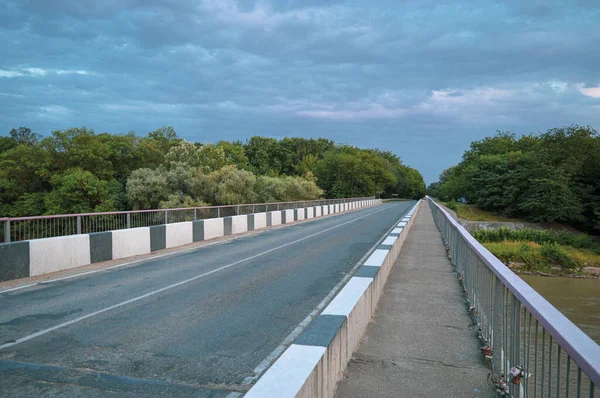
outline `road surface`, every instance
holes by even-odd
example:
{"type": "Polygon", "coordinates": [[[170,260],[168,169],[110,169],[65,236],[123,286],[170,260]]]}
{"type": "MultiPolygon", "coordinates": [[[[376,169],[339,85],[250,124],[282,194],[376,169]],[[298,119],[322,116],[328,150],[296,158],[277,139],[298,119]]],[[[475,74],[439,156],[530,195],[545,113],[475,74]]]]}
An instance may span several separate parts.
{"type": "Polygon", "coordinates": [[[379,240],[416,202],[396,202],[248,235],[216,244],[141,262],[130,266],[39,285],[0,294],[0,396],[158,396],[233,397],[247,391],[250,386],[341,286],[356,265],[379,240]]]}

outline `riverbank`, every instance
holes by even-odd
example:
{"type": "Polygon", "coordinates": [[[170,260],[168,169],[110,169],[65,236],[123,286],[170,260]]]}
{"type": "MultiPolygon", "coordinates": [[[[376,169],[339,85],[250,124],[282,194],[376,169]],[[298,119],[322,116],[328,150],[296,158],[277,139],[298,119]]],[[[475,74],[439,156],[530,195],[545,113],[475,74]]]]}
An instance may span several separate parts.
{"type": "Polygon", "coordinates": [[[597,279],[600,275],[600,239],[579,232],[559,224],[548,225],[531,223],[525,223],[515,219],[508,219],[480,210],[473,206],[452,202],[450,207],[445,206],[449,213],[495,256],[517,273],[533,275],[597,279]],[[481,221],[467,220],[460,216],[465,216],[471,218],[477,218],[481,221]]]}

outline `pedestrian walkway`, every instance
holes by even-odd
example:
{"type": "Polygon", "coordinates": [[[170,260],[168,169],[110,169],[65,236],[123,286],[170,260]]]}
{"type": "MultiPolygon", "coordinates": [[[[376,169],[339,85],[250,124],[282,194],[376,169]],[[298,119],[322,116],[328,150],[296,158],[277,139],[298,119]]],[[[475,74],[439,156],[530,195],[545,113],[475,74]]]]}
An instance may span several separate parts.
{"type": "Polygon", "coordinates": [[[389,277],[375,314],[357,350],[350,361],[344,378],[338,387],[336,394],[337,398],[414,397],[496,397],[494,390],[487,380],[489,368],[480,352],[480,344],[466,306],[464,295],[445,252],[444,246],[428,205],[424,203],[421,207],[392,272],[389,277]]]}

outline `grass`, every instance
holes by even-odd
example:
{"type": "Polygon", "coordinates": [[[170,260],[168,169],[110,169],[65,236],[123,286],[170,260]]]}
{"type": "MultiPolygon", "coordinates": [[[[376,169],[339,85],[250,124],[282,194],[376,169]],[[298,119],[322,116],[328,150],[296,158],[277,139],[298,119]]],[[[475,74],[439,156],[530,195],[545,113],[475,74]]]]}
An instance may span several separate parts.
{"type": "Polygon", "coordinates": [[[550,271],[555,267],[559,267],[561,271],[577,271],[584,267],[600,267],[600,255],[589,249],[577,249],[567,246],[554,243],[539,244],[534,242],[503,241],[499,242],[485,242],[482,244],[504,263],[521,263],[525,264],[525,269],[533,271],[550,271]]]}
{"type": "Polygon", "coordinates": [[[526,228],[515,230],[509,228],[501,227],[497,229],[478,230],[472,233],[473,237],[480,242],[501,242],[505,241],[520,242],[534,242],[541,245],[548,244],[557,244],[571,247],[579,249],[588,249],[597,250],[600,255],[600,243],[595,239],[589,235],[581,233],[577,233],[561,230],[539,230],[530,228],[526,228]]]}
{"type": "Polygon", "coordinates": [[[475,206],[453,201],[449,202],[442,202],[445,206],[455,211],[460,218],[471,221],[484,221],[507,222],[520,222],[521,220],[510,218],[504,217],[495,213],[487,211],[482,210],[476,207],[475,206]]]}
{"type": "MultiPolygon", "coordinates": [[[[522,263],[527,271],[566,272],[580,271],[583,267],[600,267],[600,238],[581,233],[562,230],[539,230],[530,228],[514,229],[502,227],[495,229],[482,229],[472,232],[473,237],[481,243],[505,264],[516,263],[522,263]]],[[[449,208],[455,211],[460,218],[471,221],[510,222],[521,222],[517,219],[507,218],[491,212],[481,210],[474,206],[452,201],[443,203],[449,208]]]]}

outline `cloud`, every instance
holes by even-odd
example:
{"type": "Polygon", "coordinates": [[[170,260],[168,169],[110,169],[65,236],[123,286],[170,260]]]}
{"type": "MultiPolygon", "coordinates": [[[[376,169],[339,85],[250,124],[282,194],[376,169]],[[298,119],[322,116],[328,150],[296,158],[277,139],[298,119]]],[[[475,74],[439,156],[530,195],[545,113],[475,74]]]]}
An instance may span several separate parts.
{"type": "Polygon", "coordinates": [[[83,70],[71,70],[59,69],[55,70],[33,67],[26,67],[10,70],[0,70],[0,77],[10,78],[27,76],[32,77],[44,77],[50,75],[96,75],[96,73],[94,72],[83,70]]]}
{"type": "Polygon", "coordinates": [[[11,70],[0,70],[0,77],[9,78],[23,76],[23,73],[19,71],[11,70]]]}
{"type": "Polygon", "coordinates": [[[579,91],[584,95],[588,97],[596,98],[600,98],[600,86],[596,87],[589,87],[585,88],[583,87],[579,88],[579,91]]]}

